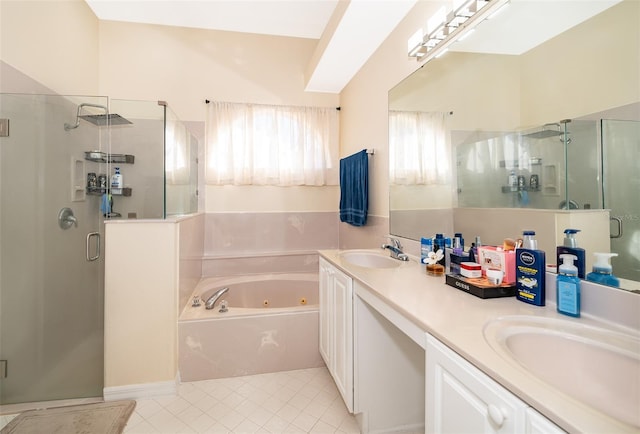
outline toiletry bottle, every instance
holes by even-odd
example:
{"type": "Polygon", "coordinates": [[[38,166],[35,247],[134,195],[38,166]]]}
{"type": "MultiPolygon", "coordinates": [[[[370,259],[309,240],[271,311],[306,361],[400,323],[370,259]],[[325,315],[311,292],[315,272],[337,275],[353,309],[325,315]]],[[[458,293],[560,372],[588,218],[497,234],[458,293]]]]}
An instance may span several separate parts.
{"type": "Polygon", "coordinates": [[[439,233],[435,235],[435,237],[433,249],[434,252],[438,252],[436,251],[441,250],[443,255],[442,259],[438,261],[438,265],[439,264],[443,266],[446,266],[446,252],[445,239],[443,234],[439,233]]]}
{"type": "Polygon", "coordinates": [[[463,251],[465,250],[465,246],[464,239],[462,235],[462,233],[455,233],[454,235],[454,239],[456,237],[460,239],[460,246],[463,251]]]}
{"type": "Polygon", "coordinates": [[[478,254],[478,248],[482,246],[481,240],[479,236],[475,236],[475,242],[474,242],[469,250],[469,261],[477,263],[479,259],[478,254]]]}
{"type": "Polygon", "coordinates": [[[545,252],[537,249],[537,242],[534,231],[523,231],[523,246],[516,249],[516,296],[520,301],[539,306],[545,306],[545,283],[546,275],[545,252]]]}
{"type": "Polygon", "coordinates": [[[618,253],[594,253],[595,258],[595,262],[592,268],[592,272],[587,274],[586,279],[601,284],[610,286],[619,287],[619,279],[612,274],[612,267],[609,261],[611,257],[618,256],[618,253]]]}
{"type": "Polygon", "coordinates": [[[556,280],[556,294],[557,310],[559,313],[575,317],[580,317],[580,280],[578,276],[578,268],[572,263],[579,258],[572,254],[561,254],[560,258],[562,262],[558,267],[558,274],[556,280]]]}
{"type": "Polygon", "coordinates": [[[568,254],[576,256],[575,265],[577,269],[579,278],[584,279],[585,277],[585,249],[577,247],[577,242],[575,236],[576,233],[581,231],[576,229],[567,229],[563,232],[565,233],[564,241],[562,246],[557,246],[556,264],[559,266],[561,263],[561,254],[568,254]]]}
{"type": "Polygon", "coordinates": [[[433,239],[431,238],[422,237],[421,240],[421,263],[426,263],[425,260],[427,257],[429,253],[433,251],[433,239]]]}
{"type": "Polygon", "coordinates": [[[112,194],[120,194],[122,193],[123,183],[123,179],[119,167],[114,168],[115,172],[114,174],[111,178],[111,190],[112,194]]]}
{"type": "Polygon", "coordinates": [[[518,184],[517,177],[515,173],[516,172],[512,170],[509,175],[508,178],[508,184],[510,188],[510,191],[515,192],[518,190],[518,184]]]}

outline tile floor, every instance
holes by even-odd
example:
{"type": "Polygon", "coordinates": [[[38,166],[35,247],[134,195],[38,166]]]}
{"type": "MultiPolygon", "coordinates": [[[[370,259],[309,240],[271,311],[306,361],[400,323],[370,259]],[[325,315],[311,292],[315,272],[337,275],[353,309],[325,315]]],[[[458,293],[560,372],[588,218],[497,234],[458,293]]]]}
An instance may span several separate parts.
{"type": "MultiPolygon", "coordinates": [[[[349,414],[327,369],[323,367],[250,376],[182,383],[179,387],[178,396],[157,397],[137,400],[137,406],[124,431],[125,434],[139,434],[226,433],[242,434],[249,433],[283,434],[288,433],[337,433],[354,434],[359,432],[355,418],[349,414]]],[[[0,418],[0,427],[7,424],[14,415],[7,415],[0,418]]]]}

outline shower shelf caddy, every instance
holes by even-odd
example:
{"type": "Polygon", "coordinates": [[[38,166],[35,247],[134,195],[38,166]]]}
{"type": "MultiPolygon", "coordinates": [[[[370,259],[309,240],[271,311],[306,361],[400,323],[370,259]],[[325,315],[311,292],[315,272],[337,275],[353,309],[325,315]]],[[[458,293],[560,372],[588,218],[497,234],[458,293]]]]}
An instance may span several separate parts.
{"type": "MultiPolygon", "coordinates": [[[[136,156],[128,154],[110,154],[98,151],[87,151],[85,154],[85,160],[100,163],[130,164],[134,164],[136,156]]],[[[114,193],[107,188],[101,188],[87,188],[87,194],[94,195],[101,195],[108,192],[114,195],[119,195],[128,197],[132,195],[132,188],[128,187],[121,188],[122,192],[118,194],[114,193]]]]}

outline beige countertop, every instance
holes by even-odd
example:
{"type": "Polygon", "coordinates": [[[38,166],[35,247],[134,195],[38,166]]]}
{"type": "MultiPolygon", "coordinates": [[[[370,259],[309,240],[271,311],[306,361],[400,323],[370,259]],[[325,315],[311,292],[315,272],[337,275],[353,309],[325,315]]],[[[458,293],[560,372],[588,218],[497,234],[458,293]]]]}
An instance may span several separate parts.
{"type": "Polygon", "coordinates": [[[397,268],[374,269],[356,266],[342,259],[340,250],[322,250],[320,255],[344,272],[363,284],[371,294],[377,297],[389,307],[423,331],[434,336],[532,407],[569,432],[614,433],[640,432],[636,428],[618,421],[564,394],[530,374],[514,361],[507,360],[494,351],[484,337],[483,328],[489,321],[503,316],[520,315],[554,318],[616,329],[615,324],[605,323],[595,318],[584,315],[579,319],[557,314],[554,303],[541,307],[526,304],[513,297],[490,299],[481,299],[445,284],[444,276],[436,277],[427,275],[424,266],[413,260],[401,263],[397,268]]]}

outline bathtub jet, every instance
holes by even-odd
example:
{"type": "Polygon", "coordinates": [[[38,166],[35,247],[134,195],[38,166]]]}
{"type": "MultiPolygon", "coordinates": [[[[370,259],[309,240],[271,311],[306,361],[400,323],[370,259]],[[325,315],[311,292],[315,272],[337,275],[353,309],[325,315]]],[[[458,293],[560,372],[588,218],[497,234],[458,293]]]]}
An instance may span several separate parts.
{"type": "Polygon", "coordinates": [[[209,310],[214,308],[215,304],[221,296],[229,291],[229,287],[223,287],[214,292],[206,301],[205,305],[206,309],[210,309],[209,310]]]}

